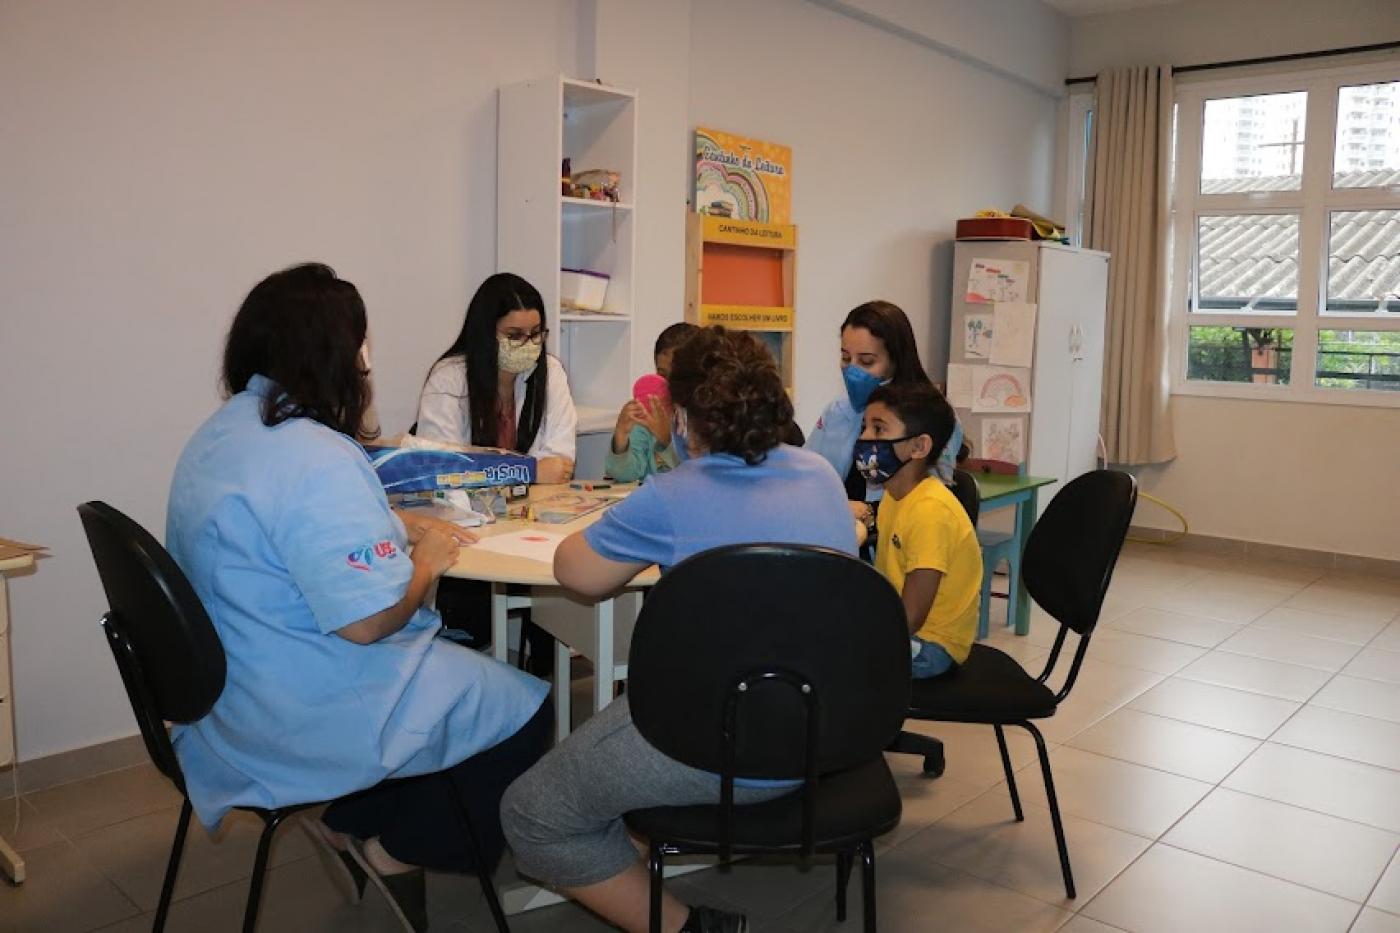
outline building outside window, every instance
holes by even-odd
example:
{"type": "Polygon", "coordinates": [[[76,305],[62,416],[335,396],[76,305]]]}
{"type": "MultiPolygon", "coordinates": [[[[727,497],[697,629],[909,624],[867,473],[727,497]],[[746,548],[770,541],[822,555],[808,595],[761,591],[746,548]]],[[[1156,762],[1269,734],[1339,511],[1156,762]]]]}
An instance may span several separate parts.
{"type": "Polygon", "coordinates": [[[1400,66],[1392,64],[1303,72],[1293,76],[1178,84],[1172,236],[1173,389],[1181,393],[1400,406],[1400,66]]]}

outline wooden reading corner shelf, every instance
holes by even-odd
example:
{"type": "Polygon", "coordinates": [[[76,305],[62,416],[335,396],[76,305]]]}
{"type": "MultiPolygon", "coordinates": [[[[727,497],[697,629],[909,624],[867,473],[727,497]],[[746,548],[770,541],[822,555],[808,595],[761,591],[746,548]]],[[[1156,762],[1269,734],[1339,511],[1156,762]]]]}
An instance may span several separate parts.
{"type": "Polygon", "coordinates": [[[783,381],[790,395],[793,391],[793,335],[795,324],[796,226],[726,218],[720,216],[691,213],[687,221],[687,273],[686,320],[701,326],[716,325],[751,331],[770,348],[778,362],[783,381]]]}

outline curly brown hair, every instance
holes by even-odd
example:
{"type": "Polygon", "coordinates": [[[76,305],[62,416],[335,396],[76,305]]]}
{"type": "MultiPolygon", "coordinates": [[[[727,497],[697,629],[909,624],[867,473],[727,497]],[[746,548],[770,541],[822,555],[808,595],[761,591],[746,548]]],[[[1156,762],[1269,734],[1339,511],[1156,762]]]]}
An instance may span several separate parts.
{"type": "Polygon", "coordinates": [[[757,465],[791,431],[794,412],[773,356],[759,340],[747,333],[716,326],[701,329],[675,351],[669,381],[672,401],[686,412],[690,434],[711,452],[740,456],[749,465],[757,465]]]}

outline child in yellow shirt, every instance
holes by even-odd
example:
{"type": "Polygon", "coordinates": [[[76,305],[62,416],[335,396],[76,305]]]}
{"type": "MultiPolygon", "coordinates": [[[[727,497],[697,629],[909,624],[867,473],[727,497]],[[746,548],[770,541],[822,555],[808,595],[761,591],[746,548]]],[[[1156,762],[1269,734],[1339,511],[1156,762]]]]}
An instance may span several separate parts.
{"type": "Polygon", "coordinates": [[[941,675],[966,660],[976,636],[982,571],[981,549],[968,515],[937,472],[946,471],[950,480],[954,456],[961,447],[962,433],[951,405],[935,388],[926,385],[892,386],[879,387],[870,397],[863,419],[863,429],[855,448],[855,463],[868,482],[884,485],[875,566],[901,594],[911,637],[912,670],[915,679],[941,675]]]}

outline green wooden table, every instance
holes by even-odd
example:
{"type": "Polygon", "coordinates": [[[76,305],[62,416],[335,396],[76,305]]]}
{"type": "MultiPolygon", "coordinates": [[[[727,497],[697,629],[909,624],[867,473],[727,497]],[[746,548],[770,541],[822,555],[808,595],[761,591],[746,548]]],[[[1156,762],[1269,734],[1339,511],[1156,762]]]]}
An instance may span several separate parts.
{"type": "MultiPolygon", "coordinates": [[[[1018,553],[1023,554],[1038,513],[1038,489],[1058,482],[1055,478],[1024,475],[1011,475],[973,472],[979,491],[981,513],[1005,507],[1015,507],[1014,536],[1018,553]]],[[[1030,601],[1018,568],[1013,566],[1009,585],[1017,588],[1016,616],[1012,621],[1017,635],[1026,635],[1029,631],[1030,601]]]]}

